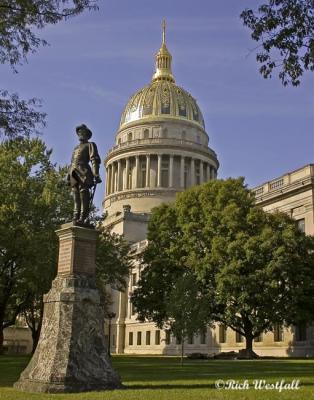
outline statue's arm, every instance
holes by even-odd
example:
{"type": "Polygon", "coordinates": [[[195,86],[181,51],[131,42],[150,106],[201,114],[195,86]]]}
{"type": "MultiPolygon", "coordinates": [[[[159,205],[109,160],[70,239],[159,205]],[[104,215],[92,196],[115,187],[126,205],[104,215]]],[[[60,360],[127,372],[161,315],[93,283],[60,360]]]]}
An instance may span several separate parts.
{"type": "Polygon", "coordinates": [[[101,179],[99,175],[99,169],[101,161],[96,144],[92,142],[90,142],[89,145],[89,153],[90,159],[92,166],[92,172],[95,178],[97,183],[101,183],[101,179]]]}

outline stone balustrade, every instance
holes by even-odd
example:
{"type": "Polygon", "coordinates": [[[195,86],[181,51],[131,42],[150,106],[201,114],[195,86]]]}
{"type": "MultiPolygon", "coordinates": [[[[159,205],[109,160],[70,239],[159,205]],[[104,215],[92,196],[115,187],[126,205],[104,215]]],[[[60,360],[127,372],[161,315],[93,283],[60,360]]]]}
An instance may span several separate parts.
{"type": "Polygon", "coordinates": [[[140,139],[132,140],[120,143],[114,146],[108,151],[107,158],[114,153],[118,151],[136,147],[146,147],[151,145],[174,146],[181,146],[186,149],[190,149],[197,150],[204,152],[211,155],[216,159],[216,153],[212,150],[206,146],[192,141],[182,139],[168,138],[146,138],[140,139]]]}
{"type": "Polygon", "coordinates": [[[288,190],[289,187],[294,187],[298,185],[303,185],[314,178],[314,165],[310,164],[305,166],[290,173],[284,175],[280,177],[264,183],[264,184],[259,186],[252,189],[252,191],[257,199],[261,198],[261,197],[270,195],[274,192],[278,191],[283,191],[288,190]]]}

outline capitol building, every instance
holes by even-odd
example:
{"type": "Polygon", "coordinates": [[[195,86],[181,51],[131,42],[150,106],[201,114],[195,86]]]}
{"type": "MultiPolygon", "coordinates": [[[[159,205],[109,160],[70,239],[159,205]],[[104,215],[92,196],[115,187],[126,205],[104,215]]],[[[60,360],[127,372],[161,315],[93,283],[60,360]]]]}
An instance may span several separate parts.
{"type": "MultiPolygon", "coordinates": [[[[194,97],[187,91],[176,84],[171,65],[172,57],[166,45],[165,30],[164,24],[161,46],[155,57],[156,67],[151,82],[131,96],[122,113],[120,123],[113,146],[105,157],[106,179],[106,190],[102,208],[107,215],[105,222],[112,232],[122,235],[131,245],[134,262],[128,278],[126,291],[122,292],[110,289],[112,302],[111,309],[112,319],[106,321],[105,330],[111,353],[120,354],[155,354],[176,355],[180,354],[181,345],[168,330],[161,330],[151,322],[140,323],[136,317],[136,312],[130,300],[132,292],[136,288],[143,266],[137,260],[137,255],[141,254],[147,245],[147,228],[152,208],[161,204],[174,201],[177,193],[216,178],[219,167],[219,160],[214,150],[210,147],[202,113],[194,97]]],[[[314,235],[314,165],[309,164],[295,171],[292,171],[252,189],[255,193],[256,203],[269,212],[276,210],[285,212],[297,220],[298,227],[307,234],[314,235]]],[[[303,325],[287,327],[275,326],[274,331],[265,333],[254,340],[253,349],[257,354],[265,356],[314,356],[314,328],[303,325]]],[[[236,351],[245,348],[244,338],[229,328],[217,324],[200,335],[190,337],[185,344],[185,353],[216,354],[225,351],[236,351]]],[[[29,329],[9,327],[5,331],[5,345],[10,351],[31,352],[31,337],[29,329]]]]}
{"type": "MultiPolygon", "coordinates": [[[[123,110],[114,145],[105,157],[106,179],[106,190],[103,207],[107,215],[105,222],[112,232],[124,235],[125,239],[132,244],[132,251],[134,258],[144,250],[147,244],[146,235],[151,209],[161,203],[174,201],[177,193],[195,185],[201,184],[217,177],[219,162],[215,151],[210,147],[202,113],[194,97],[187,91],[176,84],[171,65],[172,57],[166,45],[165,26],[163,25],[162,44],[155,57],[156,67],[151,82],[132,95],[123,110]]],[[[119,354],[160,354],[175,355],[180,353],[180,343],[166,330],[159,330],[154,323],[137,321],[136,312],[130,300],[131,294],[137,285],[143,266],[134,260],[134,266],[129,275],[127,288],[123,293],[111,289],[113,319],[109,321],[106,327],[109,338],[111,352],[119,354]]],[[[300,228],[309,234],[314,234],[314,206],[313,199],[314,165],[307,166],[266,183],[254,189],[257,201],[266,211],[279,210],[287,212],[297,220],[300,228]]],[[[298,326],[287,329],[277,325],[273,332],[269,332],[254,340],[253,349],[257,354],[275,356],[299,356],[314,355],[314,330],[305,326],[298,326]]],[[[214,328],[209,328],[201,335],[189,338],[185,346],[186,354],[196,352],[214,354],[224,351],[238,350],[244,348],[244,338],[233,331],[217,324],[214,328]]]]}

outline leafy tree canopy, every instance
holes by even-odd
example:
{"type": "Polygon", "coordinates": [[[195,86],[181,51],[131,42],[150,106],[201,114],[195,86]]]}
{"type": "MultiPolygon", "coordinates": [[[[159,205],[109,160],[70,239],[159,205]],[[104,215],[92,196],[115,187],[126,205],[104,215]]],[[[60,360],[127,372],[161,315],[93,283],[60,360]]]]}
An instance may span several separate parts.
{"type": "Polygon", "coordinates": [[[314,71],[314,0],[267,0],[269,1],[259,6],[258,10],[246,9],[241,13],[241,17],[244,23],[251,31],[251,35],[252,39],[259,42],[262,49],[257,55],[257,61],[261,63],[260,72],[265,78],[271,77],[274,70],[279,68],[279,77],[284,86],[291,84],[295,86],[299,85],[301,77],[306,70],[314,71]]]}
{"type": "MultiPolygon", "coordinates": [[[[17,72],[17,65],[21,65],[27,61],[27,57],[29,53],[33,53],[41,46],[48,43],[38,36],[39,30],[50,24],[55,24],[61,21],[77,15],[86,10],[93,10],[97,9],[96,1],[92,0],[0,0],[0,64],[9,64],[12,68],[14,72],[17,72]]],[[[5,90],[0,88],[0,139],[14,139],[18,137],[27,137],[31,134],[36,133],[45,126],[45,113],[39,111],[41,103],[38,99],[22,100],[16,93],[10,94],[5,90]]]]}
{"type": "MultiPolygon", "coordinates": [[[[23,312],[32,331],[35,348],[39,335],[42,317],[43,295],[50,289],[52,280],[56,273],[58,250],[58,242],[55,230],[60,228],[61,224],[71,220],[73,203],[70,191],[65,182],[67,167],[57,168],[50,160],[51,152],[39,138],[8,140],[0,144],[0,304],[0,353],[3,339],[2,330],[6,327],[14,324],[17,315],[23,312]]],[[[129,247],[119,235],[110,234],[107,229],[99,227],[100,231],[97,248],[96,270],[98,286],[102,289],[109,284],[119,289],[123,289],[130,264],[129,247]]]]}
{"type": "Polygon", "coordinates": [[[0,139],[9,138],[14,139],[24,137],[28,137],[32,134],[39,133],[39,130],[45,126],[45,118],[46,114],[38,111],[38,108],[42,105],[39,100],[34,98],[26,101],[19,98],[18,94],[15,93],[11,95],[6,91],[0,89],[0,139]]]}
{"type": "Polygon", "coordinates": [[[9,63],[14,69],[16,65],[25,61],[28,54],[36,51],[39,46],[48,44],[46,41],[38,37],[38,30],[43,28],[49,24],[55,24],[63,20],[77,15],[86,10],[93,10],[97,9],[96,1],[92,0],[2,0],[0,4],[0,63],[9,63]]]}
{"type": "Polygon", "coordinates": [[[44,143],[38,139],[18,139],[4,142],[0,145],[0,284],[0,351],[2,344],[2,329],[14,323],[17,314],[21,312],[26,304],[39,292],[43,294],[47,289],[55,272],[57,243],[54,232],[60,223],[66,221],[71,214],[72,201],[68,190],[62,180],[65,174],[65,169],[57,169],[50,161],[51,151],[47,149],[44,143]]]}
{"type": "Polygon", "coordinates": [[[201,186],[196,186],[185,192],[179,194],[174,205],[164,205],[154,210],[149,228],[149,244],[143,258],[147,266],[143,272],[138,291],[135,295],[135,304],[139,311],[139,318],[149,317],[157,323],[170,317],[167,305],[178,280],[188,269],[201,284],[199,291],[207,293],[207,307],[213,320],[225,324],[246,337],[248,351],[252,351],[252,340],[264,331],[272,330],[275,323],[293,323],[300,320],[309,321],[313,319],[314,277],[314,239],[299,231],[294,220],[284,213],[267,213],[254,204],[254,197],[244,184],[243,178],[211,181],[201,186]]]}

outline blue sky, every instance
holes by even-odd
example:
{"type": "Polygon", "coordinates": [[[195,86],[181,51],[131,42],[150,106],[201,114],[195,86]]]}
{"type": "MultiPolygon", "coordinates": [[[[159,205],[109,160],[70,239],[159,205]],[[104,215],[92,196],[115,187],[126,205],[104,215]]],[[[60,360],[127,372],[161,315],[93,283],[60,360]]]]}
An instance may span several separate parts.
{"type": "MultiPolygon", "coordinates": [[[[203,113],[211,147],[216,151],[220,162],[219,178],[245,176],[248,184],[252,187],[314,161],[314,117],[314,74],[306,73],[299,88],[284,88],[276,77],[266,81],[259,75],[254,50],[256,43],[250,39],[249,30],[243,26],[238,14],[245,8],[257,6],[260,2],[255,0],[222,0],[218,1],[202,0],[161,0],[157,2],[149,0],[105,0],[99,2],[100,10],[96,12],[88,12],[65,22],[44,28],[39,34],[51,44],[29,57],[28,63],[19,69],[19,74],[13,74],[8,66],[0,66],[1,87],[19,93],[23,98],[37,97],[43,99],[43,109],[48,115],[43,138],[53,150],[53,160],[61,164],[69,163],[72,150],[76,143],[75,126],[85,122],[92,130],[102,158],[113,144],[122,110],[131,94],[149,82],[154,71],[154,54],[158,51],[161,41],[161,22],[164,17],[167,22],[167,45],[173,57],[173,71],[177,84],[183,87],[195,97],[203,113]]],[[[103,185],[96,195],[96,205],[100,208],[104,190],[103,185]]]]}

